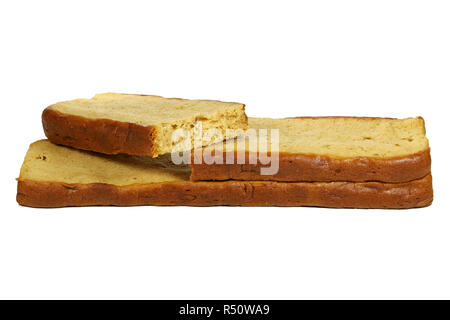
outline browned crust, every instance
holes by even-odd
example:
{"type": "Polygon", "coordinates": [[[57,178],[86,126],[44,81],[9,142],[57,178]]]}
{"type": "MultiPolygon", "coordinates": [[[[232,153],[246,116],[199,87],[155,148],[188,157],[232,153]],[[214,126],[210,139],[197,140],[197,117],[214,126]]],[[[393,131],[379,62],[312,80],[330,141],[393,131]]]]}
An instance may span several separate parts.
{"type": "Polygon", "coordinates": [[[27,180],[18,180],[17,202],[22,205],[33,207],[56,207],[106,205],[123,206],[150,205],[214,206],[218,205],[241,206],[313,206],[337,208],[369,208],[402,209],[429,206],[433,201],[432,177],[429,175],[422,179],[400,184],[390,184],[374,182],[360,183],[339,182],[323,183],[291,183],[256,181],[249,182],[239,181],[215,182],[176,182],[141,184],[126,186],[118,186],[100,183],[84,184],[69,184],[57,182],[42,182],[27,180]]]}
{"type": "Polygon", "coordinates": [[[123,153],[133,155],[157,156],[157,151],[154,143],[157,133],[156,128],[152,126],[142,126],[137,124],[117,121],[106,119],[93,119],[62,113],[49,106],[43,112],[42,117],[42,121],[45,134],[50,141],[56,144],[64,145],[80,149],[94,151],[107,154],[116,154],[123,153]]]}
{"type": "MultiPolygon", "coordinates": [[[[283,153],[279,153],[279,171],[274,175],[261,175],[261,168],[268,165],[256,164],[248,164],[249,152],[246,153],[247,164],[191,164],[192,170],[191,181],[210,180],[253,180],[276,181],[317,182],[340,181],[355,182],[376,181],[392,183],[406,182],[422,178],[431,173],[431,163],[430,148],[421,152],[407,156],[387,158],[339,158],[324,156],[283,153]]],[[[225,163],[227,154],[223,154],[223,162],[225,163]]],[[[235,153],[234,159],[238,159],[235,153]]]]}

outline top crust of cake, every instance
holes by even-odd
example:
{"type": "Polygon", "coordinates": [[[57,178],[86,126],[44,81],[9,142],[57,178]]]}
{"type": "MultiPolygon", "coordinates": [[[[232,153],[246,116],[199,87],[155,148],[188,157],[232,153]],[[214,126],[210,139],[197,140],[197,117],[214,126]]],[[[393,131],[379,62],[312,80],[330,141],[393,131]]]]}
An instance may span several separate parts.
{"type": "MultiPolygon", "coordinates": [[[[248,123],[249,130],[254,129],[258,133],[260,129],[268,129],[270,138],[270,129],[279,129],[279,152],[284,153],[310,155],[318,155],[342,158],[369,157],[374,158],[389,158],[400,157],[415,154],[428,149],[429,145],[426,135],[424,120],[420,117],[403,119],[371,118],[341,117],[326,117],[308,118],[273,119],[263,118],[249,118],[248,123]]],[[[247,143],[245,149],[236,145],[235,141],[230,141],[223,146],[225,151],[242,150],[252,152],[259,151],[251,143],[247,143]]],[[[268,143],[270,147],[270,139],[268,143]]]]}
{"type": "Polygon", "coordinates": [[[188,167],[173,165],[167,157],[159,158],[142,157],[123,155],[118,155],[112,156],[78,150],[71,148],[53,144],[47,140],[41,140],[31,144],[25,158],[21,168],[19,180],[45,181],[71,183],[80,183],[84,184],[93,183],[103,183],[112,184],[120,186],[126,185],[165,182],[184,181],[189,180],[190,171],[188,167]]]}
{"type": "Polygon", "coordinates": [[[147,95],[139,95],[112,93],[96,94],[92,99],[79,99],[57,103],[51,106],[51,108],[62,113],[80,116],[91,119],[109,119],[124,122],[135,123],[144,126],[157,126],[180,121],[193,121],[217,115],[226,110],[241,110],[244,106],[243,104],[231,102],[224,102],[212,100],[191,100],[175,98],[164,98],[159,96],[147,95]]]}

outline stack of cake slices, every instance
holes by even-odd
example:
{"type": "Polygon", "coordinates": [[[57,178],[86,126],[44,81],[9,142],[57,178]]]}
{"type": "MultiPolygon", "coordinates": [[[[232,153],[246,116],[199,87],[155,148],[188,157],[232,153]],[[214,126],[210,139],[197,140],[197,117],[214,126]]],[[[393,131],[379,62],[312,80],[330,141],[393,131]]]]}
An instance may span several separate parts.
{"type": "Polygon", "coordinates": [[[403,209],[429,206],[433,199],[430,151],[423,118],[402,119],[341,117],[305,117],[281,119],[247,118],[244,104],[205,100],[168,99],[156,96],[107,93],[98,95],[90,99],[80,99],[58,103],[46,108],[42,116],[44,131],[48,139],[32,143],[25,157],[18,180],[17,200],[19,204],[32,207],[54,207],[108,205],[121,206],[149,205],[206,206],[228,205],[233,206],[315,206],[337,208],[372,208],[403,209]]]}

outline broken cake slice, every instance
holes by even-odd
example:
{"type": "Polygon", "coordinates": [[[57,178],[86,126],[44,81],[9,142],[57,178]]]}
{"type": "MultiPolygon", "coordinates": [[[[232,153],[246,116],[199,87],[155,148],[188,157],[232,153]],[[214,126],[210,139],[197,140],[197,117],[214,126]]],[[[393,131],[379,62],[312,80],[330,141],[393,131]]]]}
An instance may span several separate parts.
{"type": "MultiPolygon", "coordinates": [[[[223,138],[233,138],[227,134],[226,129],[234,130],[247,128],[247,118],[244,104],[209,100],[190,100],[175,98],[164,98],[159,96],[107,93],[97,95],[90,99],[79,99],[57,103],[46,108],[42,115],[43,126],[46,135],[51,142],[80,149],[94,151],[107,154],[117,154],[144,155],[153,157],[172,152],[178,141],[173,139],[174,132],[179,129],[185,130],[188,140],[187,146],[194,146],[194,127],[201,121],[202,131],[212,128],[222,131],[223,138]]],[[[208,145],[214,141],[214,137],[206,137],[201,140],[202,146],[208,145]]]]}

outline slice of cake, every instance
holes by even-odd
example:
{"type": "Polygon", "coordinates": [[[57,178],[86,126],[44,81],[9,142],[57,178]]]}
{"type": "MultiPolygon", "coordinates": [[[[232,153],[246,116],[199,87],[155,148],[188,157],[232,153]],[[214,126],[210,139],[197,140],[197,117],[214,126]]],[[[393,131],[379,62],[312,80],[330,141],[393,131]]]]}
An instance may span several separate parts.
{"type": "Polygon", "coordinates": [[[374,182],[355,183],[351,182],[297,182],[243,181],[193,182],[189,180],[190,170],[189,166],[174,166],[168,157],[156,158],[121,155],[113,156],[78,150],[53,144],[45,139],[32,144],[27,153],[18,179],[17,200],[20,205],[35,207],[51,207],[109,205],[121,206],[148,205],[214,206],[219,205],[246,206],[312,206],[358,208],[409,208],[429,206],[433,199],[432,180],[431,175],[410,182],[393,184],[374,182]]]}
{"type": "Polygon", "coordinates": [[[393,183],[404,182],[422,178],[431,173],[431,163],[430,150],[426,134],[424,120],[420,118],[397,119],[341,117],[324,117],[308,118],[299,118],[277,119],[249,118],[249,129],[246,136],[220,144],[207,147],[203,150],[203,157],[196,157],[201,161],[193,161],[191,179],[195,181],[204,180],[262,180],[285,181],[349,181],[353,182],[376,181],[393,183]],[[214,155],[212,161],[205,161],[205,155],[214,155]],[[244,155],[245,161],[238,161],[238,154],[244,155]],[[268,154],[263,150],[266,145],[268,154]]]}
{"type": "MultiPolygon", "coordinates": [[[[157,96],[108,93],[96,95],[91,99],[79,99],[57,103],[46,108],[41,116],[45,133],[49,140],[54,143],[107,154],[117,154],[122,153],[134,155],[145,155],[155,157],[159,155],[172,152],[174,148],[179,142],[173,133],[182,130],[187,134],[182,138],[187,139],[186,148],[194,147],[194,129],[197,124],[201,123],[202,130],[206,131],[211,128],[219,130],[225,139],[233,136],[226,135],[226,129],[247,129],[247,120],[244,104],[206,100],[189,100],[174,98],[165,98],[157,96]]],[[[212,137],[202,137],[201,145],[206,146],[214,141],[212,137]]]]}

